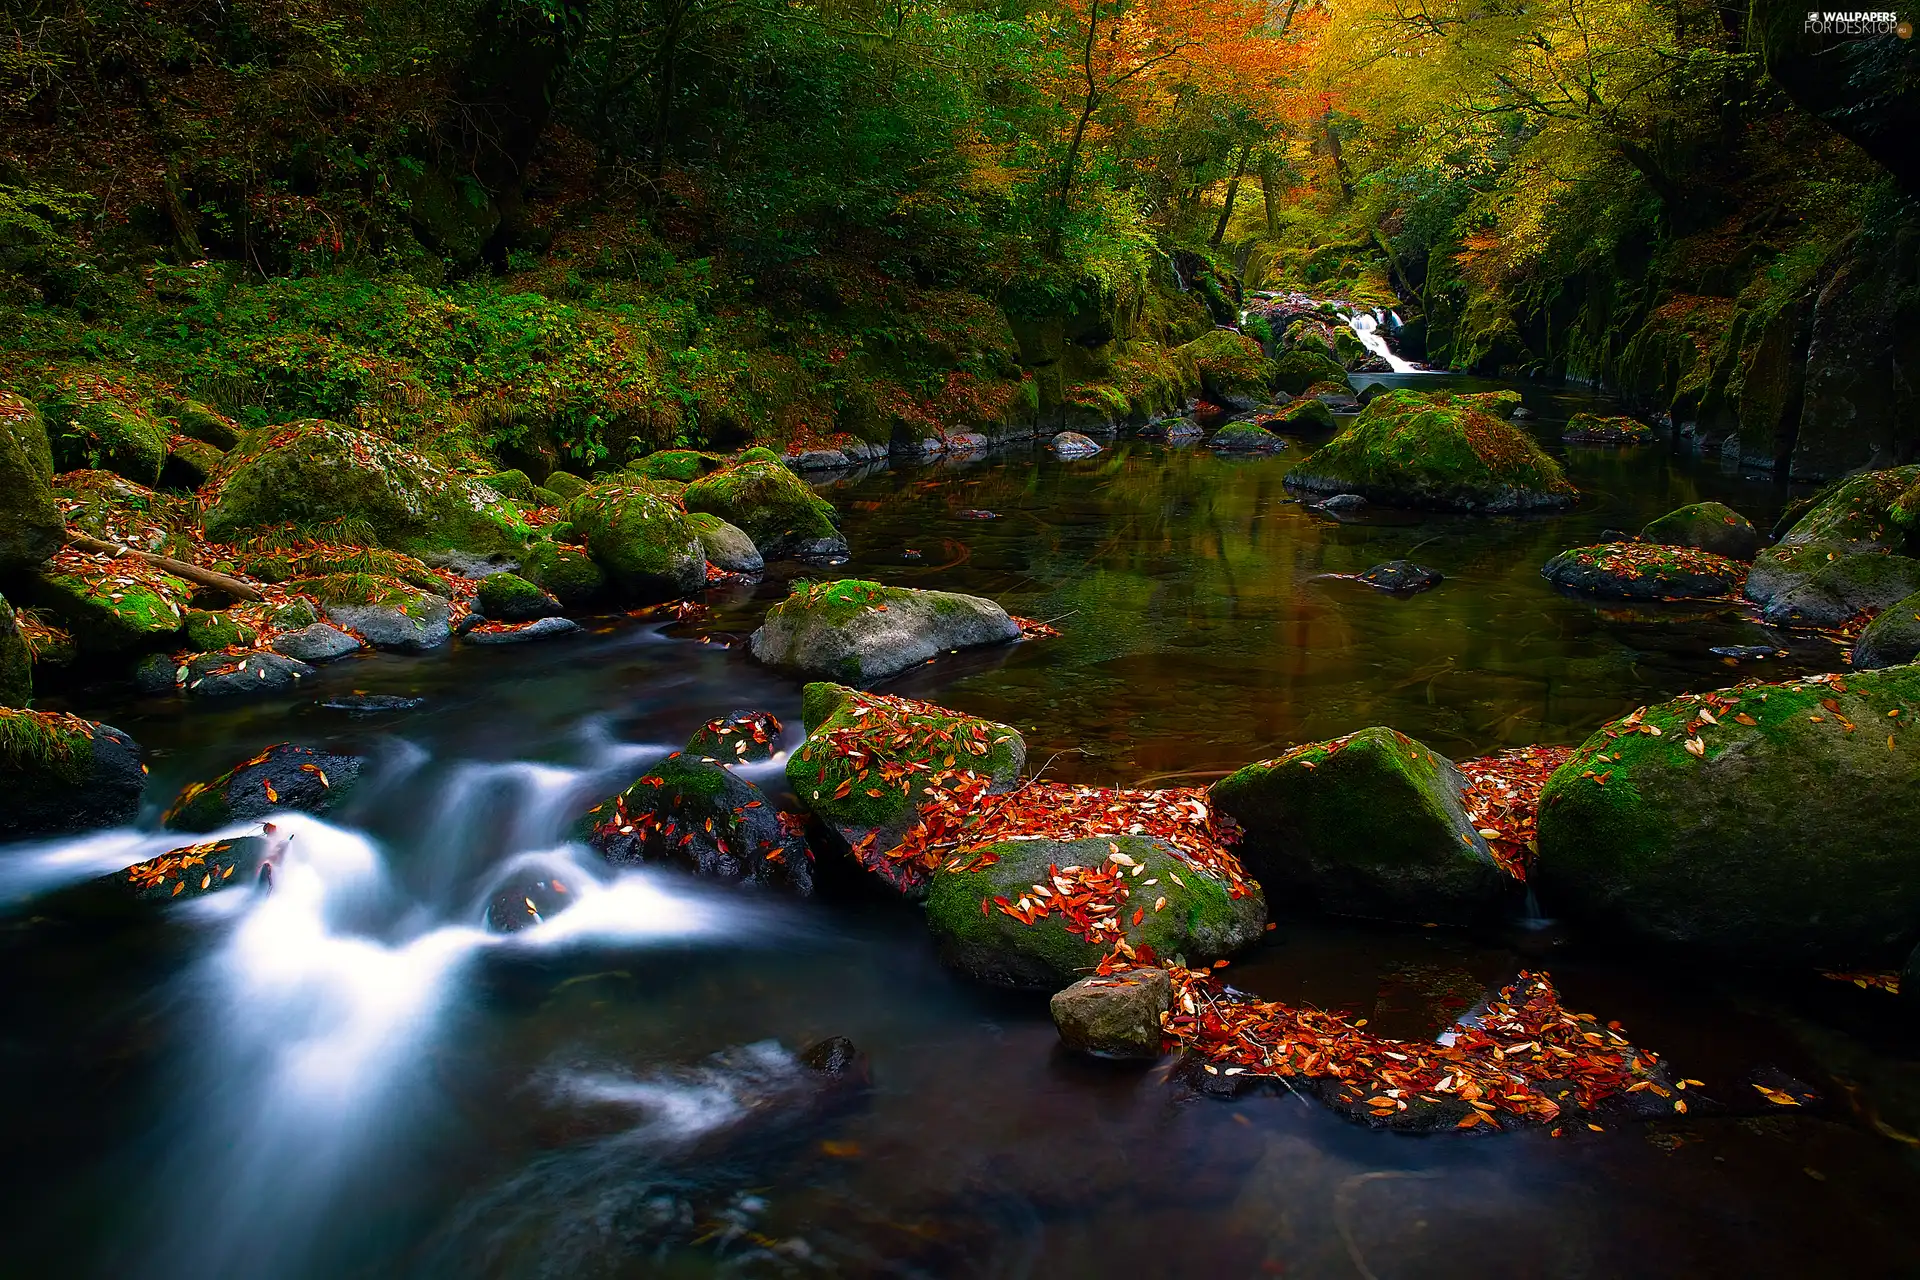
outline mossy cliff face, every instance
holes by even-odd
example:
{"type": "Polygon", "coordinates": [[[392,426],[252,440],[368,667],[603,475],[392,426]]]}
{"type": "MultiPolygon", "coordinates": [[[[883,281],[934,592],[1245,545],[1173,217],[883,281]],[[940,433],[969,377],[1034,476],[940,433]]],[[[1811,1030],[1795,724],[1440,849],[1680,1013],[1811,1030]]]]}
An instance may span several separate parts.
{"type": "Polygon", "coordinates": [[[14,608],[0,595],[0,707],[25,707],[32,698],[32,657],[16,620],[14,608]]]}
{"type": "Polygon", "coordinates": [[[844,555],[847,547],[834,524],[834,508],[767,449],[750,449],[729,467],[692,481],[683,493],[687,511],[709,513],[746,532],[766,559],[788,556],[816,557],[844,555]]]}
{"type": "Polygon", "coordinates": [[[1469,820],[1461,802],[1462,776],[1453,763],[1423,744],[1385,727],[1372,727],[1332,741],[1301,745],[1274,759],[1249,765],[1215,784],[1209,793],[1217,808],[1240,824],[1247,834],[1238,851],[1247,868],[1277,902],[1287,903],[1297,896],[1331,913],[1425,923],[1465,924],[1484,919],[1501,904],[1512,883],[1469,820]]]}
{"type": "Polygon", "coordinates": [[[1522,430],[1477,409],[1441,403],[1418,392],[1396,391],[1374,397],[1353,424],[1287,474],[1288,486],[1316,493],[1357,493],[1383,505],[1446,510],[1496,512],[1570,507],[1578,494],[1555,463],[1522,430]]]}
{"type": "Polygon", "coordinates": [[[688,593],[698,588],[705,579],[705,557],[684,509],[649,482],[636,480],[598,484],[572,500],[565,510],[576,537],[581,539],[612,585],[629,598],[658,599],[688,593]]]}
{"type": "Polygon", "coordinates": [[[1539,862],[1533,875],[1543,906],[1632,938],[1693,946],[1763,964],[1896,965],[1920,928],[1920,729],[1920,669],[1902,667],[1771,685],[1753,684],[1643,709],[1598,731],[1548,781],[1539,803],[1539,862]]]}
{"type": "Polygon", "coordinates": [[[1038,902],[1035,887],[1055,887],[1054,876],[1086,869],[1103,871],[1103,882],[1116,887],[1094,896],[1112,904],[1117,933],[1137,953],[1168,961],[1179,956],[1195,966],[1228,956],[1259,939],[1266,928],[1266,901],[1256,886],[1235,898],[1227,884],[1159,839],[1117,834],[1082,840],[1009,840],[970,851],[934,873],[926,902],[927,919],[946,964],[975,979],[1006,987],[1053,991],[1089,975],[1116,946],[1105,932],[1076,931],[1067,913],[1053,909],[1029,922],[998,907],[1001,901],[1014,908],[1038,902]]]}
{"type": "Polygon", "coordinates": [[[284,524],[311,526],[338,520],[362,521],[382,546],[417,552],[450,548],[476,552],[510,551],[524,545],[530,533],[517,512],[496,493],[378,435],[328,421],[311,419],[253,431],[231,451],[204,492],[206,532],[215,541],[234,541],[254,530],[284,524]]]}
{"type": "Polygon", "coordinates": [[[1920,587],[1920,466],[1907,466],[1853,476],[1826,491],[1800,516],[1774,546],[1758,553],[1746,585],[1746,596],[1762,605],[1769,622],[1829,626],[1888,607],[1920,587]]]}
{"type": "Polygon", "coordinates": [[[873,681],[899,672],[951,650],[1010,642],[1020,637],[1019,625],[994,601],[963,594],[882,586],[875,582],[854,579],[825,584],[797,584],[790,596],[770,610],[750,641],[754,657],[771,665],[852,682],[873,681]]]}
{"type": "Polygon", "coordinates": [[[41,417],[34,407],[10,392],[0,391],[0,574],[29,570],[46,561],[64,541],[64,527],[50,490],[53,472],[49,445],[41,417]]]}
{"type": "Polygon", "coordinates": [[[1746,518],[1722,503],[1702,502],[1680,508],[1648,523],[1641,531],[1642,541],[1661,545],[1698,548],[1734,560],[1752,562],[1763,544],[1760,534],[1746,518]]]}

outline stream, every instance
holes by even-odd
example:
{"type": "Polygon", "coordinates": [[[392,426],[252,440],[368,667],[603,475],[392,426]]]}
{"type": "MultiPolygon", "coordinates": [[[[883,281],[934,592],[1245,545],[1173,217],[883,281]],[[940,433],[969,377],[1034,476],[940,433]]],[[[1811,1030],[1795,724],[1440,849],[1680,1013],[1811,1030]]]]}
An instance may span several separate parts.
{"type": "MultiPolygon", "coordinates": [[[[1153,1068],[1079,1060],[1061,1051],[1043,999],[977,990],[941,970],[915,910],[883,899],[813,900],[713,887],[665,870],[613,870],[565,838],[573,820],[711,717],[752,706],[781,717],[783,756],[742,771],[773,795],[800,734],[800,683],[752,663],[744,641],[788,577],[709,591],[705,616],[602,619],[577,641],[345,661],[293,698],[204,705],[106,690],[57,705],[126,729],[146,748],[152,780],[136,827],[0,848],[7,1165],[4,1275],[196,1278],[786,1276],[1524,1277],[1893,1274],[1920,1270],[1920,1167],[1897,1117],[1916,1113],[1916,1045],[1893,998],[1812,976],[1796,986],[1661,964],[1577,936],[1543,962],[1511,938],[1288,919],[1230,973],[1260,995],[1364,1012],[1381,1034],[1429,1038],[1527,964],[1548,965],[1569,1006],[1616,1020],[1737,1112],[1570,1134],[1398,1136],[1359,1128],[1284,1090],[1205,1099],[1153,1068]],[[113,928],[61,915],[62,889],[186,842],[157,825],[177,791],[285,739],[365,753],[364,781],[339,811],[282,820],[293,840],[272,892],[233,889],[113,928]],[[484,931],[490,896],[532,869],[573,885],[578,906],[514,936],[484,931]],[[797,1055],[831,1036],[849,1037],[870,1063],[871,1089],[827,1088],[797,1055]],[[1828,1104],[1762,1115],[1743,1098],[1757,1069],[1811,1082],[1828,1104]],[[425,699],[417,709],[356,717],[318,704],[352,690],[425,699]]],[[[1289,744],[1387,723],[1457,758],[1528,743],[1576,743],[1608,718],[1677,693],[1836,667],[1830,640],[1779,635],[1725,604],[1628,606],[1558,596],[1538,575],[1550,555],[1695,501],[1722,500],[1769,528],[1790,491],[1660,445],[1626,452],[1558,445],[1562,423],[1598,396],[1524,384],[1532,424],[1587,496],[1565,516],[1480,518],[1367,511],[1345,521],[1304,509],[1280,484],[1292,458],[1236,458],[1125,439],[1078,463],[1032,448],[825,480],[855,554],[839,575],[977,593],[1060,628],[1060,638],[936,660],[882,687],[1019,726],[1033,767],[1058,781],[1197,786],[1289,744]],[[1396,599],[1341,576],[1405,556],[1446,575],[1435,591],[1396,599]],[[1711,646],[1778,643],[1786,657],[1732,670],[1711,646]]],[[[1475,390],[1501,385],[1448,375],[1354,379],[1475,390]]]]}

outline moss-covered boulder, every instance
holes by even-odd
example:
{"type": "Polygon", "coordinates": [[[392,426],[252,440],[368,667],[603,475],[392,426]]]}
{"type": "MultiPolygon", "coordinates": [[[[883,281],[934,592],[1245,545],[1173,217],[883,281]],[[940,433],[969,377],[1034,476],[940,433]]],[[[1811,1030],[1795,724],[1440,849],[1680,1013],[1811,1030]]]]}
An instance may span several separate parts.
{"type": "Polygon", "coordinates": [[[217,471],[226,456],[223,451],[205,443],[176,435],[170,442],[167,457],[162,469],[160,484],[166,488],[197,490],[217,471]]]}
{"type": "Polygon", "coordinates": [[[1763,964],[1897,967],[1920,927],[1920,729],[1920,668],[1906,666],[1775,684],[1750,684],[1641,709],[1598,730],[1549,780],[1541,794],[1535,884],[1544,907],[1638,939],[1692,946],[1763,964]]]}
{"type": "Polygon", "coordinates": [[[67,628],[82,653],[117,654],[168,646],[183,628],[192,587],[180,579],[126,558],[103,562],[77,558],[24,583],[29,602],[54,614],[67,628]]]}
{"type": "Polygon", "coordinates": [[[1395,391],[1375,397],[1348,428],[1287,473],[1287,486],[1315,494],[1358,494],[1383,505],[1456,511],[1499,512],[1566,508],[1578,495],[1554,461],[1521,429],[1476,409],[1440,403],[1416,391],[1395,391]]]}
{"type": "Polygon", "coordinates": [[[732,573],[759,573],[765,569],[764,558],[752,539],[742,530],[711,514],[704,512],[689,513],[688,519],[699,541],[706,560],[721,570],[732,573]]]}
{"type": "Polygon", "coordinates": [[[4,596],[0,596],[0,707],[24,707],[30,702],[32,694],[32,658],[30,650],[17,622],[14,609],[4,596]]]}
{"type": "Polygon", "coordinates": [[[1214,806],[1240,824],[1247,834],[1237,852],[1249,871],[1278,902],[1302,901],[1330,913],[1421,923],[1468,924],[1484,920],[1504,905],[1513,885],[1468,817],[1462,801],[1464,778],[1455,765],[1427,746],[1392,729],[1374,726],[1335,740],[1299,745],[1278,757],[1244,767],[1211,787],[1214,806]]]}
{"type": "Polygon", "coordinates": [[[1503,389],[1489,392],[1455,392],[1429,393],[1435,400],[1455,406],[1475,409],[1501,419],[1512,419],[1522,406],[1522,396],[1517,390],[1503,389]]]}
{"type": "Polygon", "coordinates": [[[1266,453],[1283,451],[1287,443],[1280,437],[1256,423],[1247,421],[1235,421],[1224,424],[1208,441],[1208,447],[1218,452],[1239,453],[1266,453]]]}
{"type": "Polygon", "coordinates": [[[446,581],[416,557],[384,548],[304,542],[296,548],[284,550],[244,551],[235,558],[238,566],[244,573],[270,584],[284,584],[298,579],[340,575],[370,575],[393,579],[435,595],[450,597],[452,590],[446,581]]]}
{"type": "Polygon", "coordinates": [[[576,536],[582,539],[595,562],[604,570],[611,585],[628,599],[664,599],[696,591],[705,581],[705,554],[684,509],[649,482],[637,479],[598,484],[570,501],[565,512],[576,536]]]}
{"type": "Polygon", "coordinates": [[[1650,442],[1654,437],[1653,427],[1632,418],[1624,416],[1602,416],[1585,413],[1575,413],[1561,437],[1564,442],[1618,445],[1632,445],[1650,442]]]}
{"type": "Polygon", "coordinates": [[[189,609],[186,614],[185,637],[187,647],[197,652],[213,652],[237,646],[252,645],[258,635],[255,629],[225,612],[189,609]]]}
{"type": "Polygon", "coordinates": [[[580,477],[564,471],[554,471],[547,476],[541,487],[559,496],[563,501],[570,500],[591,487],[590,483],[580,477]]]}
{"type": "Polygon", "coordinates": [[[0,575],[30,570],[47,561],[65,540],[64,524],[50,490],[53,468],[46,432],[38,410],[17,395],[0,390],[0,575]]]}
{"type": "Polygon", "coordinates": [[[106,379],[88,374],[73,374],[64,379],[59,389],[41,406],[57,470],[94,469],[110,471],[146,486],[157,485],[168,451],[170,429],[134,391],[106,379]]]}
{"type": "Polygon", "coordinates": [[[509,469],[488,474],[480,478],[480,482],[502,497],[534,505],[540,505],[537,488],[524,471],[517,469],[509,469]]]}
{"type": "Polygon", "coordinates": [[[1860,670],[1881,668],[1914,662],[1920,655],[1920,594],[1915,594],[1897,602],[1883,611],[1861,632],[1852,651],[1852,666],[1860,670]]]}
{"type": "Polygon", "coordinates": [[[191,499],[161,493],[103,470],[77,470],[55,476],[52,492],[70,529],[106,541],[151,552],[178,550],[182,532],[195,520],[191,499]]]}
{"type": "Polygon", "coordinates": [[[203,403],[188,399],[173,399],[155,402],[155,410],[169,420],[178,435],[213,447],[223,453],[236,445],[244,433],[237,422],[203,403]]]}
{"type": "Polygon", "coordinates": [[[934,862],[918,843],[903,845],[903,838],[923,824],[922,809],[955,794],[969,801],[1010,790],[1017,784],[1026,760],[1025,741],[1013,727],[964,715],[928,703],[858,691],[822,681],[805,686],[802,719],[809,736],[787,761],[785,773],[798,799],[845,843],[857,862],[897,892],[915,898],[923,896],[934,862]]]}
{"type": "Polygon", "coordinates": [[[687,511],[712,514],[746,532],[765,558],[836,559],[848,555],[846,543],[836,527],[834,508],[768,449],[759,448],[747,450],[733,464],[689,483],[683,496],[687,511]]]}
{"type": "Polygon", "coordinates": [[[415,552],[455,549],[483,553],[518,550],[530,534],[519,514],[494,491],[426,457],[369,432],[323,420],[310,419],[249,432],[229,454],[207,486],[204,524],[210,539],[232,542],[255,530],[285,524],[312,526],[343,520],[362,524],[380,545],[415,552]]]}
{"type": "Polygon", "coordinates": [[[1687,505],[1650,522],[1640,531],[1643,542],[1670,546],[1698,548],[1732,560],[1752,562],[1763,544],[1760,532],[1744,517],[1718,501],[1687,505]]]}
{"type": "Polygon", "coordinates": [[[363,762],[360,757],[280,742],[209,781],[190,784],[176,798],[163,817],[163,826],[176,831],[205,832],[238,823],[257,821],[281,810],[323,814],[342,803],[359,777],[363,762]]]}
{"type": "Polygon", "coordinates": [[[367,574],[341,573],[314,578],[295,579],[286,584],[288,590],[311,596],[320,605],[328,621],[356,635],[374,648],[403,652],[421,652],[446,644],[450,636],[450,609],[446,599],[394,579],[367,574]]]}
{"type": "Polygon", "coordinates": [[[607,588],[607,574],[584,549],[547,541],[533,543],[521,561],[520,575],[560,601],[565,608],[576,609],[588,605],[603,596],[607,588]]]}
{"type": "Polygon", "coordinates": [[[1258,887],[1243,884],[1236,898],[1233,886],[1161,839],[1117,833],[1082,840],[1009,840],[970,850],[934,872],[926,901],[927,919],[945,963],[975,980],[1017,989],[1055,990],[1090,974],[1125,941],[1123,956],[1149,961],[1179,957],[1196,966],[1233,954],[1263,936],[1268,910],[1258,887]]]}
{"type": "Polygon", "coordinates": [[[1318,383],[1327,382],[1351,391],[1346,369],[1330,356],[1313,349],[1298,348],[1282,352],[1271,364],[1271,385],[1291,395],[1301,396],[1318,383]]]}
{"type": "Polygon", "coordinates": [[[892,675],[948,651],[1015,640],[1020,633],[1018,624],[994,601],[963,594],[883,586],[874,582],[854,579],[822,584],[798,583],[788,598],[772,608],[750,640],[753,656],[770,665],[850,682],[868,682],[892,675]]]}
{"type": "Polygon", "coordinates": [[[1280,407],[1272,415],[1255,418],[1259,423],[1269,429],[1302,434],[1332,433],[1338,425],[1331,408],[1318,398],[1300,398],[1280,407]]]}
{"type": "Polygon", "coordinates": [[[628,789],[595,808],[579,822],[580,837],[613,863],[664,863],[678,865],[710,879],[782,885],[806,895],[813,887],[813,855],[803,840],[788,831],[760,789],[714,761],[676,752],[651,763],[628,789]]]}
{"type": "Polygon", "coordinates": [[[685,755],[696,758],[709,758],[724,764],[755,763],[771,759],[783,726],[779,720],[769,712],[747,709],[738,709],[708,722],[693,734],[684,748],[685,755]]]}
{"type": "Polygon", "coordinates": [[[1582,595],[1619,599],[1658,600],[1728,596],[1737,593],[1747,577],[1745,564],[1697,548],[1643,543],[1612,543],[1568,550],[1553,557],[1542,569],[1542,576],[1559,588],[1582,595]]]}
{"type": "Polygon", "coordinates": [[[0,707],[0,839],[21,839],[127,823],[137,815],[146,780],[139,746],[121,730],[68,715],[0,707]]]}
{"type": "Polygon", "coordinates": [[[1270,398],[1274,382],[1274,368],[1255,339],[1229,329],[1216,328],[1180,348],[1178,354],[1192,361],[1198,370],[1203,394],[1210,400],[1234,410],[1250,409],[1270,398]]]}
{"type": "Polygon", "coordinates": [[[717,455],[691,450],[662,450],[627,463],[627,470],[644,477],[687,484],[724,467],[726,459],[717,455]]]}
{"type": "Polygon", "coordinates": [[[523,577],[512,573],[499,573],[480,578],[476,588],[476,601],[480,611],[489,620],[501,622],[524,622],[555,615],[563,610],[558,599],[523,577]]]}
{"type": "Polygon", "coordinates": [[[1833,627],[1864,614],[1877,613],[1920,589],[1920,465],[1871,472],[1849,478],[1823,491],[1780,537],[1776,545],[1758,553],[1746,585],[1746,596],[1761,604],[1768,622],[1833,627]]]}

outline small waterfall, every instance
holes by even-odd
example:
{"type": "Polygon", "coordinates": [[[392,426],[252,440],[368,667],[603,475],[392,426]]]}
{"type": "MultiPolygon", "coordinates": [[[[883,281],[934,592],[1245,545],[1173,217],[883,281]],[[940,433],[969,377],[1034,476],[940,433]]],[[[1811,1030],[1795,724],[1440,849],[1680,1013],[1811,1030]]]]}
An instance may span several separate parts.
{"type": "Polygon", "coordinates": [[[1348,323],[1363,346],[1371,353],[1385,360],[1395,373],[1409,373],[1422,372],[1419,366],[1403,359],[1391,351],[1380,329],[1382,318],[1377,312],[1356,311],[1348,317],[1348,323]]]}

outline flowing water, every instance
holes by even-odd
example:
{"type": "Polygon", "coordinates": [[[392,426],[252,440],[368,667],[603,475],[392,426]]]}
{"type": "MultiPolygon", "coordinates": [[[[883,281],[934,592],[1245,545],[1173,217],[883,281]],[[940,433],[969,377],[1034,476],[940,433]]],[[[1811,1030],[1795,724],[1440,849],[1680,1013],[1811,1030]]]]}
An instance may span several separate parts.
{"type": "MultiPolygon", "coordinates": [[[[1226,1101],[1193,1097],[1156,1069],[1077,1061],[1059,1051],[1043,1000],[978,991],[940,971],[913,909],[878,900],[806,902],[709,886],[667,871],[612,871],[564,839],[570,821],[708,718],[740,706],[773,710],[798,742],[798,683],[753,665],[741,641],[786,582],[716,591],[705,620],[610,620],[577,642],[347,662],[295,699],[191,707],[103,692],[68,705],[128,729],[150,752],[149,810],[134,828],[0,849],[7,1166],[3,1275],[139,1277],[618,1277],[652,1275],[1632,1276],[1895,1274],[1917,1269],[1914,1046],[1893,998],[1814,978],[1763,983],[1611,950],[1577,936],[1549,962],[1570,1006],[1611,1018],[1741,1112],[1582,1134],[1414,1138],[1366,1132],[1282,1091],[1226,1101]],[[271,895],[240,888],[111,928],[62,913],[63,888],[181,843],[157,832],[157,812],[179,788],[284,739],[365,751],[365,782],[339,812],[284,820],[293,840],[271,895]],[[528,873],[566,879],[579,905],[510,938],[482,928],[491,894],[528,873]],[[823,1089],[795,1053],[839,1034],[869,1055],[872,1090],[823,1089]],[[1746,1081],[1755,1069],[1789,1072],[1829,1099],[1802,1114],[1753,1115],[1746,1081]],[[425,698],[418,710],[355,719],[314,702],[355,689],[425,698]]],[[[1640,702],[1738,679],[1708,647],[1779,640],[1730,607],[1605,608],[1555,595],[1537,576],[1548,555],[1693,500],[1720,498],[1769,524],[1786,492],[1659,449],[1567,456],[1586,502],[1561,517],[1471,519],[1372,512],[1345,523],[1302,509],[1279,484],[1287,463],[1123,441],[1079,464],[1026,451],[832,482],[862,576],[978,592],[1061,627],[1062,638],[937,661],[885,686],[1018,724],[1049,778],[1113,783],[1202,781],[1291,742],[1388,722],[1457,756],[1531,742],[1569,742],[1640,702]],[[1393,599],[1341,576],[1406,556],[1447,575],[1436,591],[1393,599]]],[[[1290,921],[1234,970],[1238,984],[1270,996],[1363,1011],[1384,1034],[1430,1037],[1528,962],[1514,939],[1290,921]]],[[[1544,439],[1592,397],[1527,387],[1544,439]]],[[[1768,674],[1832,667],[1831,643],[1801,638],[1768,674]]],[[[779,761],[747,772],[776,792],[779,761]]]]}

